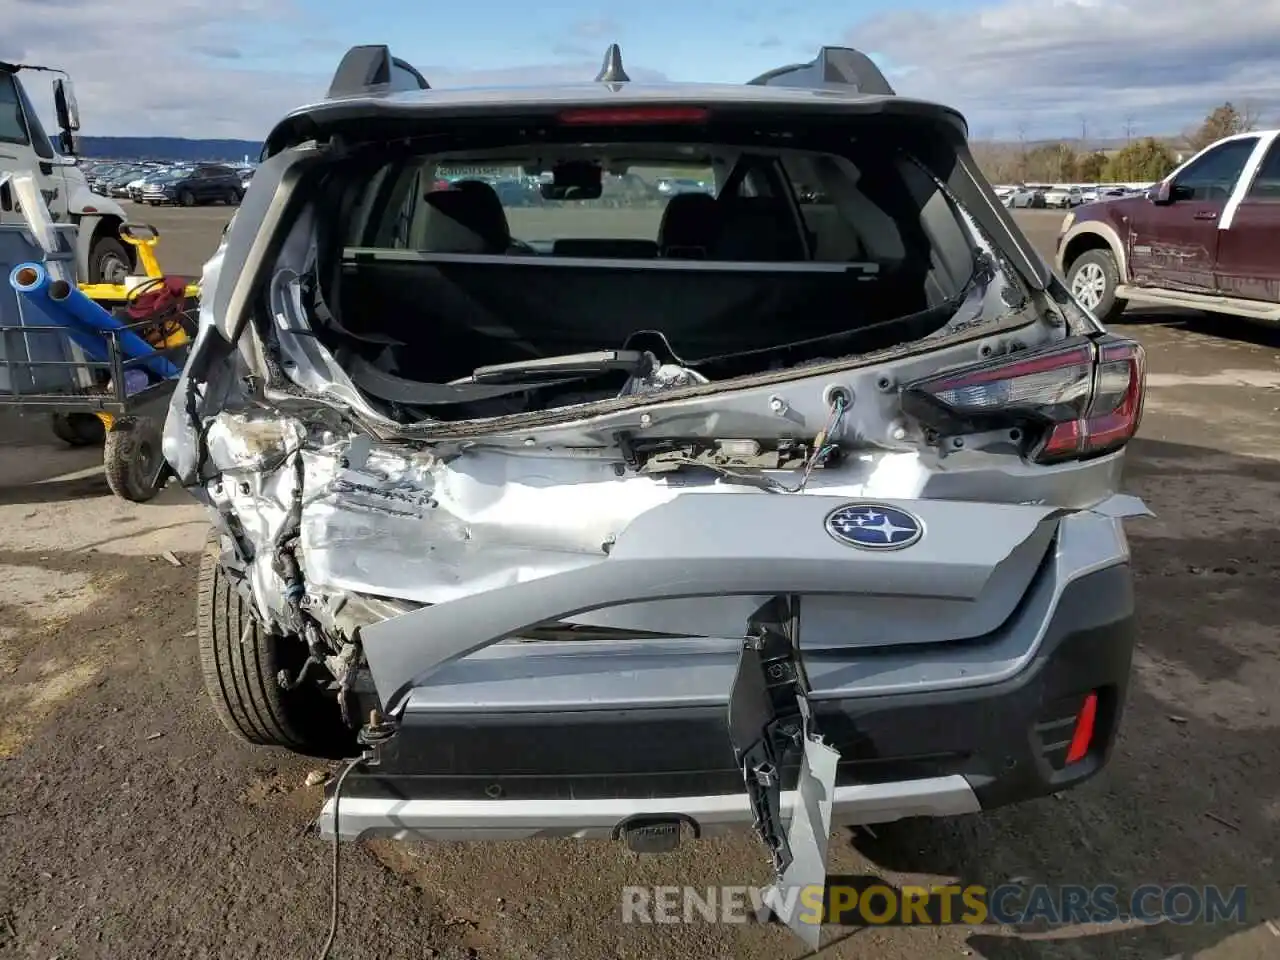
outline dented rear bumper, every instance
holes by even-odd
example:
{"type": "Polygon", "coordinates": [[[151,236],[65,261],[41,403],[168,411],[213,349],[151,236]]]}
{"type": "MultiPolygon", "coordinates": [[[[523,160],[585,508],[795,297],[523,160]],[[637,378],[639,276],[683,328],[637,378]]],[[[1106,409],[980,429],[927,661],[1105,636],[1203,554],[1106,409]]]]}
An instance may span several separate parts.
{"type": "MultiPolygon", "coordinates": [[[[1004,802],[1042,794],[1088,776],[1106,760],[1127,681],[1132,645],[1131,581],[1120,517],[1133,505],[1113,500],[1096,512],[966,501],[881,502],[880,508],[907,509],[927,540],[927,549],[859,549],[827,532],[832,511],[849,503],[841,497],[746,495],[678,498],[642,513],[624,529],[604,558],[585,566],[423,607],[364,627],[359,635],[379,704],[396,719],[398,734],[375,749],[374,766],[351,785],[350,820],[336,825],[330,804],[321,828],[340,835],[436,836],[631,835],[634,830],[711,832],[742,823],[752,823],[773,860],[777,890],[822,883],[831,824],[876,822],[917,815],[948,815],[982,809],[981,795],[1004,802]],[[850,595],[991,605],[1005,613],[987,634],[939,643],[902,643],[872,648],[805,645],[805,604],[809,598],[850,595]],[[706,597],[772,595],[744,625],[744,638],[647,638],[627,650],[616,645],[503,643],[537,627],[605,608],[706,597]],[[1055,740],[1092,693],[1101,705],[1100,728],[1088,756],[1055,769],[1067,746],[1055,740]]],[[[818,934],[795,917],[782,917],[811,944],[818,934]]]]}
{"type": "Polygon", "coordinates": [[[986,592],[1007,593],[1005,612],[1017,601],[1052,539],[1060,512],[1051,507],[934,500],[899,504],[916,514],[928,540],[918,548],[898,551],[859,550],[836,540],[824,531],[826,517],[849,499],[814,495],[788,497],[769,494],[679,497],[641,513],[618,535],[607,556],[588,565],[428,606],[363,628],[360,640],[384,711],[398,713],[410,691],[442,666],[535,626],[610,607],[705,597],[797,595],[803,597],[874,596],[910,602],[937,600],[979,604],[986,592]]]}
{"type": "MultiPolygon", "coordinates": [[[[528,672],[545,681],[549,702],[540,705],[521,695],[504,664],[512,657],[500,647],[439,671],[431,688],[408,698],[397,736],[377,749],[377,765],[352,774],[344,788],[337,826],[330,797],[320,820],[322,833],[350,838],[376,835],[429,840],[490,840],[550,836],[617,838],[624,823],[638,816],[680,817],[699,836],[752,824],[752,813],[727,735],[725,706],[737,659],[734,644],[700,641],[677,668],[666,657],[633,649],[581,651],[582,644],[551,643],[528,672]],[[587,678],[603,675],[609,662],[635,686],[630,698],[605,688],[594,702],[587,678]]],[[[1008,624],[952,653],[954,666],[981,681],[971,685],[889,684],[900,667],[893,653],[835,652],[805,656],[815,723],[840,756],[832,799],[832,824],[870,824],[917,816],[951,816],[1014,803],[1073,787],[1105,767],[1120,722],[1134,645],[1131,568],[1122,562],[1057,585],[1053,562],[1041,571],[1023,609],[1008,624]],[[1099,692],[1099,708],[1088,753],[1075,764],[1064,763],[1079,703],[1089,692],[1099,692]],[[996,676],[995,663],[1018,663],[1012,674],[996,676]]],[[[783,767],[781,808],[788,822],[795,807],[798,763],[783,767]]]]}

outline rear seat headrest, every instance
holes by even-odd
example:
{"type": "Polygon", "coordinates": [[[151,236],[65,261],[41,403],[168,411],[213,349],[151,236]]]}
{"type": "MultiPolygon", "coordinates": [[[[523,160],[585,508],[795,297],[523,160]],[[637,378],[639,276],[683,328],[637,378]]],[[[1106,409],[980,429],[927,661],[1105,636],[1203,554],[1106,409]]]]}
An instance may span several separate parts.
{"type": "Polygon", "coordinates": [[[456,182],[451,189],[430,191],[423,199],[432,209],[428,229],[428,248],[440,252],[470,252],[501,253],[507,250],[511,242],[510,228],[501,202],[493,187],[482,181],[469,180],[456,182]],[[457,231],[457,227],[474,236],[475,241],[457,231]],[[440,214],[453,224],[440,222],[440,214]],[[457,249],[466,246],[473,249],[457,249]]]}
{"type": "Polygon", "coordinates": [[[668,202],[662,216],[658,234],[658,243],[662,255],[669,255],[673,252],[687,256],[691,251],[700,250],[704,257],[718,234],[719,206],[715,198],[705,193],[685,193],[673,196],[668,202]]]}

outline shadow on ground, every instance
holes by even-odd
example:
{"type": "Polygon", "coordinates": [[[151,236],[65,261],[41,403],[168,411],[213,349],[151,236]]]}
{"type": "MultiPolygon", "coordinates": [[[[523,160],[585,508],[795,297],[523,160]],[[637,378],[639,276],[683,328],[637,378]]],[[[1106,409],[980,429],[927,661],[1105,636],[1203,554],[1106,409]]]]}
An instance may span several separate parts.
{"type": "Polygon", "coordinates": [[[1222,314],[1214,314],[1177,308],[1132,309],[1110,326],[1161,327],[1184,330],[1217,338],[1273,349],[1280,349],[1280,328],[1238,317],[1222,314]]]}
{"type": "Polygon", "coordinates": [[[93,495],[107,489],[100,470],[96,476],[75,476],[102,466],[104,452],[101,444],[82,447],[73,447],[54,436],[49,415],[21,415],[14,409],[0,408],[0,504],[53,502],[93,495]],[[22,488],[47,483],[49,488],[20,494],[22,488]]]}

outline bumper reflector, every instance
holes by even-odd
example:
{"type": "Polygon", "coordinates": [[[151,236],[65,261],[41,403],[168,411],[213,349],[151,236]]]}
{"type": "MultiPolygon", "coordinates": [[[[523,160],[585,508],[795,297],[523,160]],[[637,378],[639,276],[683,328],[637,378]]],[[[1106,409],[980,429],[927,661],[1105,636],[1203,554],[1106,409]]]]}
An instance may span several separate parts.
{"type": "Polygon", "coordinates": [[[1097,692],[1092,692],[1086,698],[1077,717],[1073,735],[1066,759],[1066,764],[1070,765],[1084,759],[1088,752],[1093,737],[1097,706],[1097,692]]]}

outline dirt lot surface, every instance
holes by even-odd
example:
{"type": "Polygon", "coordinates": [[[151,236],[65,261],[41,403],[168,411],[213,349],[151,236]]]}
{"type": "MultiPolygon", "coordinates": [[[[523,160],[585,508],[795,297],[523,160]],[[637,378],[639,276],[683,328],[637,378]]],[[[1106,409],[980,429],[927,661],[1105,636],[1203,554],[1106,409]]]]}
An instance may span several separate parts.
{"type": "MultiPolygon", "coordinates": [[[[95,451],[69,450],[50,437],[42,421],[0,419],[0,890],[0,956],[36,958],[314,957],[328,924],[330,848],[303,830],[320,808],[322,791],[303,782],[318,763],[240,746],[221,730],[204,700],[192,637],[195,568],[205,526],[201,512],[174,486],[152,503],[133,507],[108,495],[95,451]]],[[[1172,313],[1130,316],[1122,328],[1148,346],[1151,375],[1146,421],[1129,459],[1128,484],[1159,516],[1130,524],[1140,603],[1141,647],[1119,747],[1107,772],[1064,797],[942,823],[913,822],[832,840],[831,873],[880,877],[892,885],[939,882],[1113,883],[1125,891],[1146,882],[1249,887],[1246,924],[1036,928],[828,929],[825,957],[944,958],[1256,958],[1280,956],[1280,739],[1280,545],[1275,521],[1280,507],[1280,335],[1222,319],[1172,313]]],[[[618,845],[544,841],[485,847],[366,844],[344,846],[344,918],[334,958],[779,958],[804,954],[789,933],[753,925],[625,926],[620,922],[621,886],[751,884],[768,880],[761,852],[747,837],[692,843],[663,858],[637,858],[618,845]]],[[[197,273],[229,211],[144,212],[162,228],[161,258],[173,271],[197,273]]],[[[1031,211],[1023,218],[1035,243],[1047,250],[1060,217],[1031,211]]]]}

